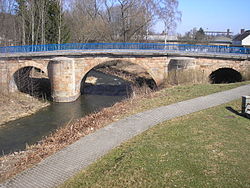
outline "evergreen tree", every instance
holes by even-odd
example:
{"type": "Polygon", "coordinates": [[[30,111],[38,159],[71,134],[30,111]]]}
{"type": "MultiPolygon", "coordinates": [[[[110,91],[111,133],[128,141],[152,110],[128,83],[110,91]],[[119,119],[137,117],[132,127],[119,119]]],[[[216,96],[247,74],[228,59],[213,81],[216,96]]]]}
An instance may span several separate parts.
{"type": "Polygon", "coordinates": [[[70,35],[69,30],[67,26],[64,21],[63,16],[62,6],[59,0],[17,0],[17,4],[16,11],[17,15],[19,18],[20,34],[21,40],[22,45],[29,44],[29,45],[40,44],[50,44],[65,43],[69,41],[70,35]]]}
{"type": "Polygon", "coordinates": [[[52,44],[54,44],[58,42],[58,36],[59,20],[60,8],[57,3],[53,0],[50,0],[47,6],[47,11],[46,28],[46,42],[52,44]]]}
{"type": "Polygon", "coordinates": [[[204,30],[201,28],[196,32],[195,36],[195,40],[200,41],[204,40],[206,35],[205,34],[204,30]]]}
{"type": "Polygon", "coordinates": [[[26,44],[26,38],[27,22],[27,4],[26,0],[17,0],[17,2],[16,11],[15,9],[18,18],[19,18],[20,32],[21,44],[24,45],[26,44]]]}
{"type": "Polygon", "coordinates": [[[69,34],[69,30],[65,23],[64,22],[63,18],[63,14],[61,5],[58,0],[49,0],[47,8],[47,12],[46,29],[46,39],[47,43],[52,44],[59,43],[64,43],[68,42],[69,38],[70,38],[69,34]]]}

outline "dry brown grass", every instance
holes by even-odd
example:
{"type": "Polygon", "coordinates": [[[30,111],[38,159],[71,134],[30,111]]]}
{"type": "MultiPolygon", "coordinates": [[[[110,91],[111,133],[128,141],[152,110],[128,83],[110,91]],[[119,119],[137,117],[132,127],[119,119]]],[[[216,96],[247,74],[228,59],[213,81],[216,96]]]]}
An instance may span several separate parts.
{"type": "Polygon", "coordinates": [[[132,83],[135,82],[135,76],[134,76],[131,74],[127,72],[120,70],[110,67],[104,67],[106,68],[102,68],[98,69],[98,71],[108,74],[116,76],[132,83]]]}
{"type": "Polygon", "coordinates": [[[6,94],[0,93],[0,110],[1,108],[0,115],[0,126],[3,126],[4,123],[26,116],[30,115],[36,112],[42,108],[48,106],[49,104],[48,102],[42,101],[23,93],[19,92],[14,92],[16,93],[12,93],[6,94]]]}
{"type": "Polygon", "coordinates": [[[135,88],[133,93],[130,98],[116,104],[111,107],[102,109],[101,111],[89,115],[77,120],[71,121],[63,127],[57,130],[49,136],[45,138],[41,141],[31,146],[27,146],[27,150],[20,152],[16,152],[12,154],[0,157],[0,182],[1,182],[28,168],[37,163],[68,145],[76,141],[82,137],[93,132],[98,129],[110,123],[118,120],[126,116],[159,106],[165,105],[199,96],[233,88],[244,84],[248,84],[249,82],[244,83],[217,85],[201,85],[177,86],[157,92],[152,92],[146,87],[142,87],[141,89],[135,88]]]}
{"type": "Polygon", "coordinates": [[[68,122],[65,126],[57,130],[49,136],[40,141],[36,144],[27,147],[25,151],[15,152],[12,154],[0,157],[0,182],[1,182],[15,175],[39,162],[43,159],[58,151],[68,145],[73,143],[82,137],[89,134],[102,127],[110,123],[118,120],[128,112],[137,103],[137,99],[148,95],[150,91],[144,87],[141,89],[136,88],[132,97],[114,105],[111,107],[105,108],[98,112],[86,116],[80,119],[68,122]]]}

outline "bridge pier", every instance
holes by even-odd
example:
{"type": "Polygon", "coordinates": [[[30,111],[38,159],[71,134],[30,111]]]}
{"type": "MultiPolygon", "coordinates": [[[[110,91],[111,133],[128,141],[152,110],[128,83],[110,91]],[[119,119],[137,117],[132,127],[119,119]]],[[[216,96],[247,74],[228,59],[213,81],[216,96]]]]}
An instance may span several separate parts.
{"type": "Polygon", "coordinates": [[[5,62],[1,63],[3,62],[0,62],[0,84],[1,92],[7,94],[9,93],[8,79],[9,80],[7,64],[5,62]]]}
{"type": "Polygon", "coordinates": [[[250,79],[250,58],[246,55],[225,54],[195,53],[175,53],[143,51],[128,52],[127,50],[123,52],[109,52],[105,51],[101,52],[82,51],[82,52],[69,51],[61,54],[58,52],[48,52],[29,54],[22,53],[18,54],[14,53],[12,54],[0,56],[0,92],[6,94],[20,90],[15,74],[21,72],[27,68],[34,68],[39,69],[47,75],[48,73],[51,84],[51,91],[53,100],[57,102],[71,102],[77,99],[80,94],[80,87],[82,78],[92,69],[96,66],[105,63],[113,61],[122,61],[138,65],[145,69],[151,76],[158,86],[165,82],[168,83],[179,84],[187,81],[193,83],[208,82],[211,73],[221,68],[230,68],[240,72],[244,80],[250,79]]]}
{"type": "Polygon", "coordinates": [[[60,58],[55,58],[51,61],[49,62],[48,67],[48,74],[50,79],[51,85],[51,89],[53,101],[58,102],[70,102],[74,101],[79,97],[80,93],[76,88],[75,73],[75,63],[74,59],[63,57],[58,57],[60,58]]]}

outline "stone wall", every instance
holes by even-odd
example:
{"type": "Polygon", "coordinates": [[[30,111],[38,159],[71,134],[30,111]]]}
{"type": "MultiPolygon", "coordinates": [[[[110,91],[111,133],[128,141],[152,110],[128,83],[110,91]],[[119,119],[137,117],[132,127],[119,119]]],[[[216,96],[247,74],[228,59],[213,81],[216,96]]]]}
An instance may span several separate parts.
{"type": "Polygon", "coordinates": [[[210,74],[214,71],[220,68],[231,68],[240,72],[245,79],[250,79],[250,61],[246,61],[206,58],[167,57],[161,56],[153,57],[155,56],[128,56],[110,57],[101,55],[103,56],[77,57],[58,57],[49,59],[47,58],[33,58],[0,61],[0,82],[1,92],[12,92],[16,90],[15,83],[13,79],[13,76],[15,72],[22,68],[31,66],[40,69],[45,73],[48,74],[51,84],[54,101],[61,102],[68,102],[76,100],[80,94],[80,90],[81,82],[85,75],[93,68],[98,65],[116,60],[116,61],[133,63],[142,67],[150,74],[158,86],[167,81],[173,84],[177,84],[187,82],[207,82],[210,74]]]}
{"type": "Polygon", "coordinates": [[[250,80],[250,61],[228,60],[217,59],[205,58],[181,58],[177,57],[179,58],[174,58],[170,60],[170,62],[168,66],[168,75],[167,84],[171,84],[172,85],[176,84],[189,83],[206,83],[210,82],[209,78],[212,72],[213,72],[221,68],[229,68],[233,69],[237,71],[242,75],[244,81],[245,80],[250,80]]]}
{"type": "Polygon", "coordinates": [[[47,74],[47,70],[48,60],[43,60],[39,59],[41,60],[16,60],[0,61],[0,82],[1,92],[13,92],[17,90],[16,84],[15,84],[13,75],[14,77],[15,72],[23,68],[28,67],[33,67],[37,68],[41,70],[46,74],[47,74]]]}

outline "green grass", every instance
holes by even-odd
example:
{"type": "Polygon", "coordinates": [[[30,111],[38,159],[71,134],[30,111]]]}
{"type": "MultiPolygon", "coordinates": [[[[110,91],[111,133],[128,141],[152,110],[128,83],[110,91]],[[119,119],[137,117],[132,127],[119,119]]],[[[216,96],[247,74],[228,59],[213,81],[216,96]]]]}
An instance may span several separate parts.
{"type": "Polygon", "coordinates": [[[165,88],[153,94],[153,97],[148,97],[140,99],[138,101],[136,105],[131,111],[130,113],[132,114],[140,112],[161,106],[167,105],[178,102],[194,98],[201,96],[203,96],[222,91],[232,89],[243,85],[250,84],[250,81],[245,81],[247,82],[243,82],[228,84],[197,84],[181,85],[168,88],[165,88]]]}
{"type": "Polygon", "coordinates": [[[234,114],[225,108],[229,106],[236,110],[241,110],[240,99],[233,102],[178,118],[164,122],[123,144],[109,153],[67,182],[61,187],[200,187],[230,187],[234,188],[243,187],[250,187],[250,120],[234,114]]]}

